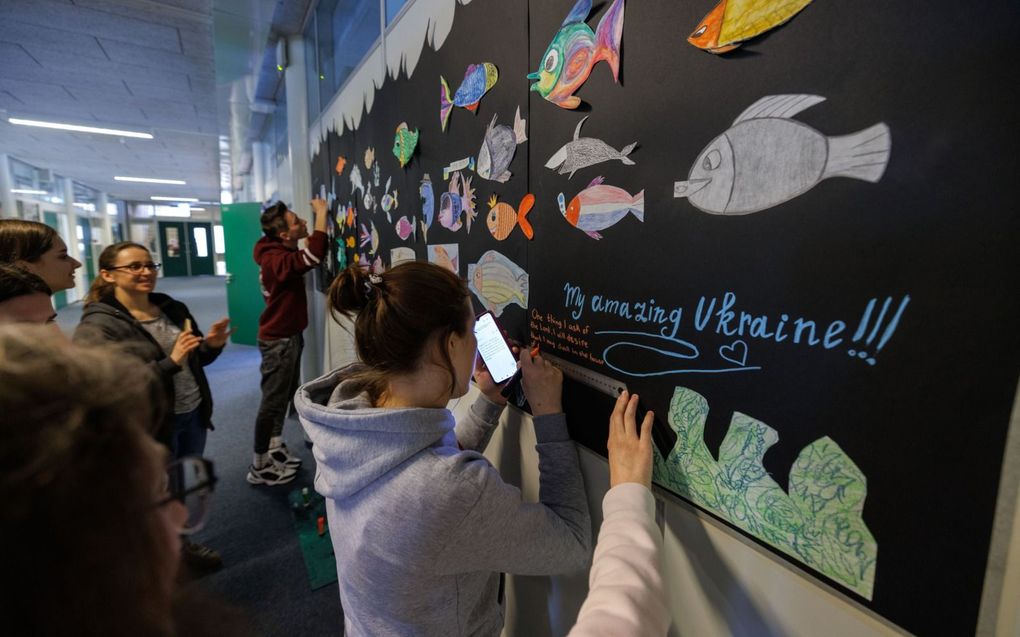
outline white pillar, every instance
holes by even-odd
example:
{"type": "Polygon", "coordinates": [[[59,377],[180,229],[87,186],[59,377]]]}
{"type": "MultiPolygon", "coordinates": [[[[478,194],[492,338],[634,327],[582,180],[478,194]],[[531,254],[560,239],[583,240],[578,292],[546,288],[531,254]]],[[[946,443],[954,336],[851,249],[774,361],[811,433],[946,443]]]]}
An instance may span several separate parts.
{"type": "Polygon", "coordinates": [[[66,177],[61,179],[65,212],[68,223],[68,230],[69,236],[62,237],[67,245],[68,254],[83,264],[76,277],[76,285],[74,289],[68,291],[68,302],[74,302],[84,298],[86,288],[90,283],[87,278],[83,252],[79,249],[78,226],[78,217],[74,205],[74,192],[72,180],[66,177]]]}
{"type": "Polygon", "coordinates": [[[99,192],[97,199],[97,208],[101,216],[102,230],[101,242],[103,249],[113,243],[112,222],[107,211],[108,202],[109,204],[107,193],[103,192],[99,192]]]}
{"type": "Polygon", "coordinates": [[[269,144],[258,141],[252,143],[253,173],[254,182],[253,187],[253,192],[255,200],[261,202],[265,202],[270,193],[267,183],[270,174],[268,162],[269,154],[269,144]]]}
{"type": "Polygon", "coordinates": [[[14,196],[11,191],[14,187],[13,178],[10,169],[10,163],[8,159],[8,155],[0,153],[0,217],[5,217],[9,218],[17,216],[17,210],[14,196]]]}
{"type": "MultiPolygon", "coordinates": [[[[286,109],[290,168],[293,198],[290,203],[294,212],[306,219],[311,227],[313,221],[309,203],[312,197],[311,186],[311,171],[308,141],[308,95],[305,65],[304,41],[301,36],[288,37],[288,66],[285,71],[286,109]]],[[[302,366],[304,380],[309,380],[323,374],[323,353],[325,314],[324,296],[315,289],[315,273],[306,277],[306,289],[309,302],[309,327],[305,332],[305,345],[302,366]]]]}

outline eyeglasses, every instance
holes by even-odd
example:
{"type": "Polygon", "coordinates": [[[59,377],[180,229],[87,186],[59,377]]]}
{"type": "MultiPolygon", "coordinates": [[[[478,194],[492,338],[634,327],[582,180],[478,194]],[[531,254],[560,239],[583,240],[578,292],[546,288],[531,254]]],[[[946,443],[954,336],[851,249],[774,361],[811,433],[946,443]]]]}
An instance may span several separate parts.
{"type": "Polygon", "coordinates": [[[156,263],[150,262],[144,263],[134,262],[130,264],[108,268],[106,269],[110,271],[119,270],[123,269],[132,274],[138,274],[145,270],[149,270],[155,273],[161,269],[162,265],[161,263],[156,263]]]}
{"type": "Polygon", "coordinates": [[[167,468],[166,474],[168,497],[157,503],[157,506],[163,506],[177,500],[187,508],[187,519],[181,531],[182,534],[187,535],[197,532],[204,526],[210,507],[214,485],[217,481],[211,461],[200,457],[185,457],[171,463],[167,468]]]}

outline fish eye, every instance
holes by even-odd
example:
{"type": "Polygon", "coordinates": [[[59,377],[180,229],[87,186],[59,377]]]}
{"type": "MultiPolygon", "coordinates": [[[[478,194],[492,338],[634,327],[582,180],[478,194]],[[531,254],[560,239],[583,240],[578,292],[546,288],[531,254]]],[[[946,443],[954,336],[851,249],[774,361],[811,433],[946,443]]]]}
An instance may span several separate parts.
{"type": "Polygon", "coordinates": [[[559,58],[558,52],[554,49],[549,51],[547,55],[543,64],[543,69],[545,72],[552,73],[556,68],[558,66],[559,58]]]}
{"type": "Polygon", "coordinates": [[[702,163],[703,168],[706,170],[714,170],[718,168],[721,163],[721,154],[716,148],[707,153],[702,163]]]}
{"type": "Polygon", "coordinates": [[[689,37],[696,38],[704,34],[707,30],[708,24],[703,24],[689,37]]]}

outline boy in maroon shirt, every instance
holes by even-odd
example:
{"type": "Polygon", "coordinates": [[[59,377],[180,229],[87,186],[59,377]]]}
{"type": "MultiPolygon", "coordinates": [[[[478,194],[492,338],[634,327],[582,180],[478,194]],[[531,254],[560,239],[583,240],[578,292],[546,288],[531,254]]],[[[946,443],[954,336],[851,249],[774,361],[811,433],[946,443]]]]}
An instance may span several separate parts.
{"type": "Polygon", "coordinates": [[[260,281],[267,304],[259,319],[258,346],[262,355],[261,372],[262,399],[256,420],[253,462],[247,475],[247,481],[252,484],[283,484],[293,480],[302,461],[289,453],[282,439],[282,430],[287,406],[299,384],[301,354],[303,347],[302,333],[308,323],[304,275],[316,267],[327,254],[328,238],[326,234],[327,204],[322,198],[311,201],[314,217],[314,232],[309,236],[306,222],[280,201],[265,210],[260,219],[265,236],[256,243],[253,256],[260,269],[260,281]],[[306,238],[306,246],[299,249],[298,240],[306,238]]]}

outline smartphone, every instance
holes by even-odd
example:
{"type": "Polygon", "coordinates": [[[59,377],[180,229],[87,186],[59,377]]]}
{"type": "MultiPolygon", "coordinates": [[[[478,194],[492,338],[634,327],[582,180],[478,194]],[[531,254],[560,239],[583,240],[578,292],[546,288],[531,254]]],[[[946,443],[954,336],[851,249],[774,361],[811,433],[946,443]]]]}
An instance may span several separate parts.
{"type": "Polygon", "coordinates": [[[474,329],[478,347],[478,352],[496,384],[501,384],[509,380],[514,376],[518,369],[517,361],[504,337],[500,328],[492,312],[485,312],[477,317],[474,329]]]}

